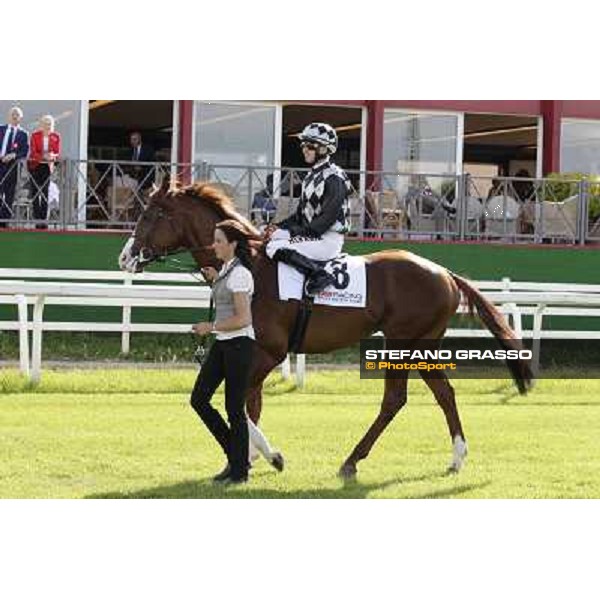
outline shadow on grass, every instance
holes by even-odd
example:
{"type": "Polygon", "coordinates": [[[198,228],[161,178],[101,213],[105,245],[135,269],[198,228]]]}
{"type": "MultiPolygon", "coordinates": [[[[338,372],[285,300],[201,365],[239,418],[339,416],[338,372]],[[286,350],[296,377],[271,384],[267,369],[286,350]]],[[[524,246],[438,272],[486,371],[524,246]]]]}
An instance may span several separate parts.
{"type": "Polygon", "coordinates": [[[392,486],[427,481],[448,481],[449,485],[421,496],[400,494],[394,498],[405,499],[419,499],[449,498],[488,486],[490,481],[474,484],[466,484],[450,483],[455,476],[447,475],[445,471],[435,471],[412,477],[400,477],[377,483],[364,484],[357,480],[344,482],[340,481],[339,486],[335,488],[317,487],[288,491],[261,485],[263,480],[270,480],[278,476],[273,473],[257,473],[252,476],[252,485],[231,488],[213,483],[211,479],[182,481],[176,484],[135,490],[128,492],[117,491],[91,495],[85,498],[98,499],[228,499],[367,499],[372,492],[380,491],[392,486]]]}
{"type": "Polygon", "coordinates": [[[480,482],[482,483],[457,485],[444,489],[437,490],[423,495],[408,495],[403,497],[403,499],[438,499],[453,498],[477,489],[481,489],[490,485],[491,481],[480,482]]]}

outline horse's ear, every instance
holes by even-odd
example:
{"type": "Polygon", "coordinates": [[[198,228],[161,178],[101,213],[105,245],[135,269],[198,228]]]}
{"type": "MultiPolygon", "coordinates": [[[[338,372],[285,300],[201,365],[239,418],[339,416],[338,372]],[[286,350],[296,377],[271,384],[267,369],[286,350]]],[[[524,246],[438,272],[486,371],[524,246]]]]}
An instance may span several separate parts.
{"type": "MultiPolygon", "coordinates": [[[[180,187],[179,182],[176,176],[172,176],[168,178],[167,191],[170,194],[174,194],[178,191],[180,187]]],[[[167,181],[167,178],[165,178],[165,181],[167,181]]]]}
{"type": "Polygon", "coordinates": [[[152,190],[149,195],[149,199],[161,198],[166,196],[176,191],[177,190],[176,183],[171,177],[167,177],[163,177],[160,187],[155,184],[157,183],[152,183],[152,190]]]}
{"type": "Polygon", "coordinates": [[[150,200],[154,199],[159,193],[161,189],[160,187],[156,185],[157,184],[153,182],[152,184],[152,188],[148,196],[150,200]]]}

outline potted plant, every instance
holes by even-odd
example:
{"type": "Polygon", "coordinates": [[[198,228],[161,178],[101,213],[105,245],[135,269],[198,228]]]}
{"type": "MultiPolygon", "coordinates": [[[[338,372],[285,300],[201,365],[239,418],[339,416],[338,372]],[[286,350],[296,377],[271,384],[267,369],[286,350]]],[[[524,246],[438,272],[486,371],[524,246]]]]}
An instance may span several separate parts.
{"type": "Polygon", "coordinates": [[[551,202],[561,202],[570,197],[578,193],[579,182],[586,181],[589,183],[588,192],[588,218],[590,230],[597,221],[600,225],[600,176],[576,172],[569,173],[551,173],[546,178],[552,181],[546,183],[543,189],[542,199],[551,202]]]}

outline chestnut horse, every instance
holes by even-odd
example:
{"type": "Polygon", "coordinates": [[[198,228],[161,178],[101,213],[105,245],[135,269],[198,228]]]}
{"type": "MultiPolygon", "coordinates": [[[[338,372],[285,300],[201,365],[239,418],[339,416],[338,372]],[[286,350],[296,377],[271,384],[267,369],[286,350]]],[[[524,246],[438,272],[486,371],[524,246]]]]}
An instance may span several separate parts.
{"type": "MultiPolygon", "coordinates": [[[[367,289],[367,306],[363,308],[344,308],[315,305],[300,352],[306,353],[325,353],[349,346],[381,330],[388,339],[420,340],[441,340],[452,316],[456,313],[462,294],[473,316],[474,309],[504,349],[522,349],[521,344],[503,316],[483,295],[466,280],[438,265],[409,252],[400,250],[387,250],[366,255],[367,289]]],[[[251,244],[257,250],[253,259],[253,272],[256,284],[252,305],[253,322],[257,340],[256,350],[247,397],[247,412],[254,422],[258,422],[262,407],[262,384],[269,373],[287,356],[289,336],[299,310],[299,301],[279,301],[276,264],[261,251],[265,241],[257,229],[235,210],[232,200],[211,184],[200,182],[182,188],[156,191],[119,257],[121,268],[139,272],[152,261],[189,250],[199,267],[220,266],[212,249],[215,225],[221,220],[234,218],[244,224],[251,244]]],[[[407,401],[407,376],[394,375],[385,379],[385,390],[379,413],[363,437],[342,464],[340,476],[354,477],[358,462],[367,457],[375,442],[407,401]]],[[[468,451],[451,384],[441,372],[430,373],[418,371],[445,414],[453,450],[450,471],[459,471],[468,451]]],[[[509,360],[507,364],[520,393],[525,394],[534,380],[527,361],[509,360]]]]}

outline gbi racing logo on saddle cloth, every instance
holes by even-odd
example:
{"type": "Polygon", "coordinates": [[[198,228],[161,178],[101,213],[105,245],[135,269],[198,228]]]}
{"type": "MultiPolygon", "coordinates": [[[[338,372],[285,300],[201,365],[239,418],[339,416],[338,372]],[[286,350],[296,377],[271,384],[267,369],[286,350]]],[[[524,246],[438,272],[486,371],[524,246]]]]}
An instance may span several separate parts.
{"type": "MultiPolygon", "coordinates": [[[[314,299],[314,304],[353,308],[364,308],[366,304],[367,291],[366,280],[366,269],[364,257],[343,254],[325,263],[324,269],[333,276],[334,282],[324,290],[316,295],[314,299]]],[[[279,261],[278,266],[278,278],[279,296],[281,300],[302,299],[303,282],[304,278],[292,267],[279,261]]]]}

